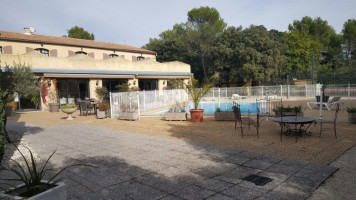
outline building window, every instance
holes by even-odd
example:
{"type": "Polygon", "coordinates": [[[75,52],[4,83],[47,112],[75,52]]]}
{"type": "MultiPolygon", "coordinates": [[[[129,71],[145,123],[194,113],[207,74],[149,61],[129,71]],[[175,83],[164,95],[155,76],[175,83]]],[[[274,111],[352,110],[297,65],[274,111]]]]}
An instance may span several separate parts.
{"type": "Polygon", "coordinates": [[[78,51],[74,53],[76,54],[79,55],[77,54],[82,54],[87,55],[87,53],[83,51],[78,51]]]}
{"type": "Polygon", "coordinates": [[[141,56],[139,56],[138,55],[137,60],[144,60],[145,58],[141,56]]]}
{"type": "Polygon", "coordinates": [[[42,48],[38,48],[34,50],[37,51],[46,56],[49,56],[49,50],[42,48]]]}
{"type": "Polygon", "coordinates": [[[118,57],[118,55],[116,54],[110,54],[109,57],[111,58],[118,57]]]}
{"type": "Polygon", "coordinates": [[[0,45],[0,54],[2,54],[2,47],[0,45]]]}

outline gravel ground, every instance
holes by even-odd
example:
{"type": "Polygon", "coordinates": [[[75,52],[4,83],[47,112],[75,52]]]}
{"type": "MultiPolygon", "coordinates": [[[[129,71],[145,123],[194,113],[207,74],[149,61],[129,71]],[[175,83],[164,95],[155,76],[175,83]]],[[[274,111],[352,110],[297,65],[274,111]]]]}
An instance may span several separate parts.
{"type": "MultiPolygon", "coordinates": [[[[356,124],[347,123],[347,117],[346,106],[355,105],[355,102],[346,101],[341,108],[338,118],[338,124],[337,129],[338,139],[335,138],[332,131],[324,132],[319,138],[319,125],[313,125],[308,129],[314,133],[310,136],[304,136],[295,143],[295,136],[284,136],[282,143],[279,138],[280,130],[278,123],[273,122],[270,118],[262,123],[260,130],[260,138],[256,137],[255,129],[251,128],[251,130],[245,129],[247,136],[241,138],[240,131],[234,131],[234,122],[220,121],[215,121],[212,115],[208,115],[204,116],[204,122],[200,123],[193,123],[189,121],[163,121],[161,116],[142,116],[140,121],[126,121],[115,119],[98,119],[94,116],[80,116],[78,111],[73,114],[74,120],[70,121],[65,120],[66,114],[62,113],[36,112],[31,112],[20,114],[15,114],[9,118],[25,126],[29,124],[42,127],[50,127],[62,125],[76,124],[80,124],[105,128],[133,133],[163,137],[223,147],[248,151],[304,161],[320,164],[330,164],[347,150],[356,145],[356,124]]],[[[303,105],[304,116],[312,117],[318,120],[319,114],[319,109],[310,110],[306,108],[306,102],[296,102],[291,101],[283,103],[286,105],[303,105]]],[[[324,119],[332,119],[334,115],[334,111],[323,110],[324,119]]],[[[36,132],[35,127],[33,131],[36,132]]]]}

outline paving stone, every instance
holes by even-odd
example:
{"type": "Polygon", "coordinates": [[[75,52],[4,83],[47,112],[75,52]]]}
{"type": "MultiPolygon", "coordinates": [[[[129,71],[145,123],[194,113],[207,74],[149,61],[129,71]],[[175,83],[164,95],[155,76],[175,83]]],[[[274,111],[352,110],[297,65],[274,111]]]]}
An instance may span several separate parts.
{"type": "Polygon", "coordinates": [[[261,170],[255,169],[250,168],[241,166],[227,172],[221,175],[216,177],[217,179],[231,183],[235,184],[241,182],[243,177],[244,177],[251,174],[256,174],[260,172],[261,172],[261,170]]]}
{"type": "Polygon", "coordinates": [[[244,200],[254,199],[262,195],[267,192],[264,190],[258,190],[244,187],[240,186],[236,186],[229,188],[221,193],[225,195],[231,197],[235,199],[239,199],[244,200]]]}
{"type": "Polygon", "coordinates": [[[282,160],[278,163],[278,164],[290,166],[299,167],[301,168],[309,164],[306,162],[299,161],[290,159],[284,159],[282,160]]]}
{"type": "Polygon", "coordinates": [[[267,162],[260,160],[252,159],[254,160],[251,160],[247,162],[246,162],[242,165],[249,167],[257,169],[264,170],[270,167],[270,166],[274,164],[275,163],[267,162]]]}
{"type": "Polygon", "coordinates": [[[240,156],[252,159],[255,158],[259,157],[263,154],[258,154],[258,153],[243,151],[245,152],[242,152],[236,155],[240,156]]]}
{"type": "Polygon", "coordinates": [[[280,161],[284,159],[280,157],[278,157],[267,155],[262,155],[260,156],[255,158],[255,160],[261,160],[266,162],[275,163],[279,162],[280,161]]]}
{"type": "Polygon", "coordinates": [[[290,176],[296,173],[301,169],[300,166],[293,166],[281,165],[277,163],[278,164],[275,164],[271,166],[267,169],[265,170],[267,171],[277,173],[284,174],[290,176]]]}
{"type": "Polygon", "coordinates": [[[196,184],[196,185],[213,191],[218,192],[222,191],[228,188],[233,186],[233,184],[218,180],[218,179],[211,178],[202,181],[196,184]]]}
{"type": "Polygon", "coordinates": [[[166,196],[160,199],[161,200],[182,200],[184,199],[171,195],[167,195],[169,196],[166,196]]]}
{"type": "Polygon", "coordinates": [[[184,199],[188,199],[195,200],[205,199],[212,195],[216,193],[210,190],[200,187],[194,185],[187,187],[173,194],[184,199]]]}
{"type": "Polygon", "coordinates": [[[224,161],[234,163],[234,164],[238,164],[240,165],[244,163],[249,161],[251,159],[249,158],[237,155],[233,155],[233,156],[228,157],[224,159],[224,161]]]}
{"type": "Polygon", "coordinates": [[[233,200],[235,199],[221,194],[217,194],[212,196],[208,198],[206,199],[208,200],[233,200]]]}
{"type": "MultiPolygon", "coordinates": [[[[266,196],[268,197],[273,197],[274,199],[278,199],[303,200],[309,195],[309,192],[302,190],[300,190],[300,187],[296,187],[296,185],[286,184],[288,183],[282,183],[281,185],[274,189],[271,193],[266,196]]],[[[271,199],[273,198],[269,198],[271,199]]]]}

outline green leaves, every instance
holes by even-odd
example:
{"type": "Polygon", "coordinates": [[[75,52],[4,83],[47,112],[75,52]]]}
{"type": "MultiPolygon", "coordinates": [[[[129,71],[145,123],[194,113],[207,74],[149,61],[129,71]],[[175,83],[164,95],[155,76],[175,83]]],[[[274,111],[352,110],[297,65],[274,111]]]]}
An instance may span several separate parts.
{"type": "Polygon", "coordinates": [[[213,85],[209,82],[204,83],[201,87],[200,89],[199,86],[199,81],[191,77],[191,83],[189,84],[184,83],[193,102],[195,111],[197,109],[198,109],[199,104],[202,99],[210,90],[212,86],[213,85]]]}
{"type": "Polygon", "coordinates": [[[93,33],[90,33],[82,28],[82,27],[75,26],[71,28],[72,29],[67,30],[68,36],[65,37],[74,38],[90,40],[95,40],[95,37],[93,33]]]}

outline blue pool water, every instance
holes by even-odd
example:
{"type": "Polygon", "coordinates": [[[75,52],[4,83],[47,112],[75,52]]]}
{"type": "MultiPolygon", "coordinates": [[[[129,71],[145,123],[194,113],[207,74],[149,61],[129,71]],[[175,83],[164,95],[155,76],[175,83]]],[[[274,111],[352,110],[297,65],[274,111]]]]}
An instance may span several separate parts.
{"type": "MultiPolygon", "coordinates": [[[[257,113],[256,101],[245,101],[243,102],[238,102],[240,105],[241,113],[249,113],[247,112],[253,113],[257,113]]],[[[199,104],[199,108],[204,109],[204,114],[213,114],[219,106],[219,102],[202,102],[199,104]]],[[[232,111],[232,101],[223,101],[225,102],[220,102],[220,105],[221,111],[232,111]]],[[[189,113],[189,110],[194,108],[193,102],[189,104],[188,103],[185,107],[186,112],[189,113]]],[[[160,114],[164,113],[168,111],[168,109],[162,111],[156,112],[156,114],[160,114]]]]}

